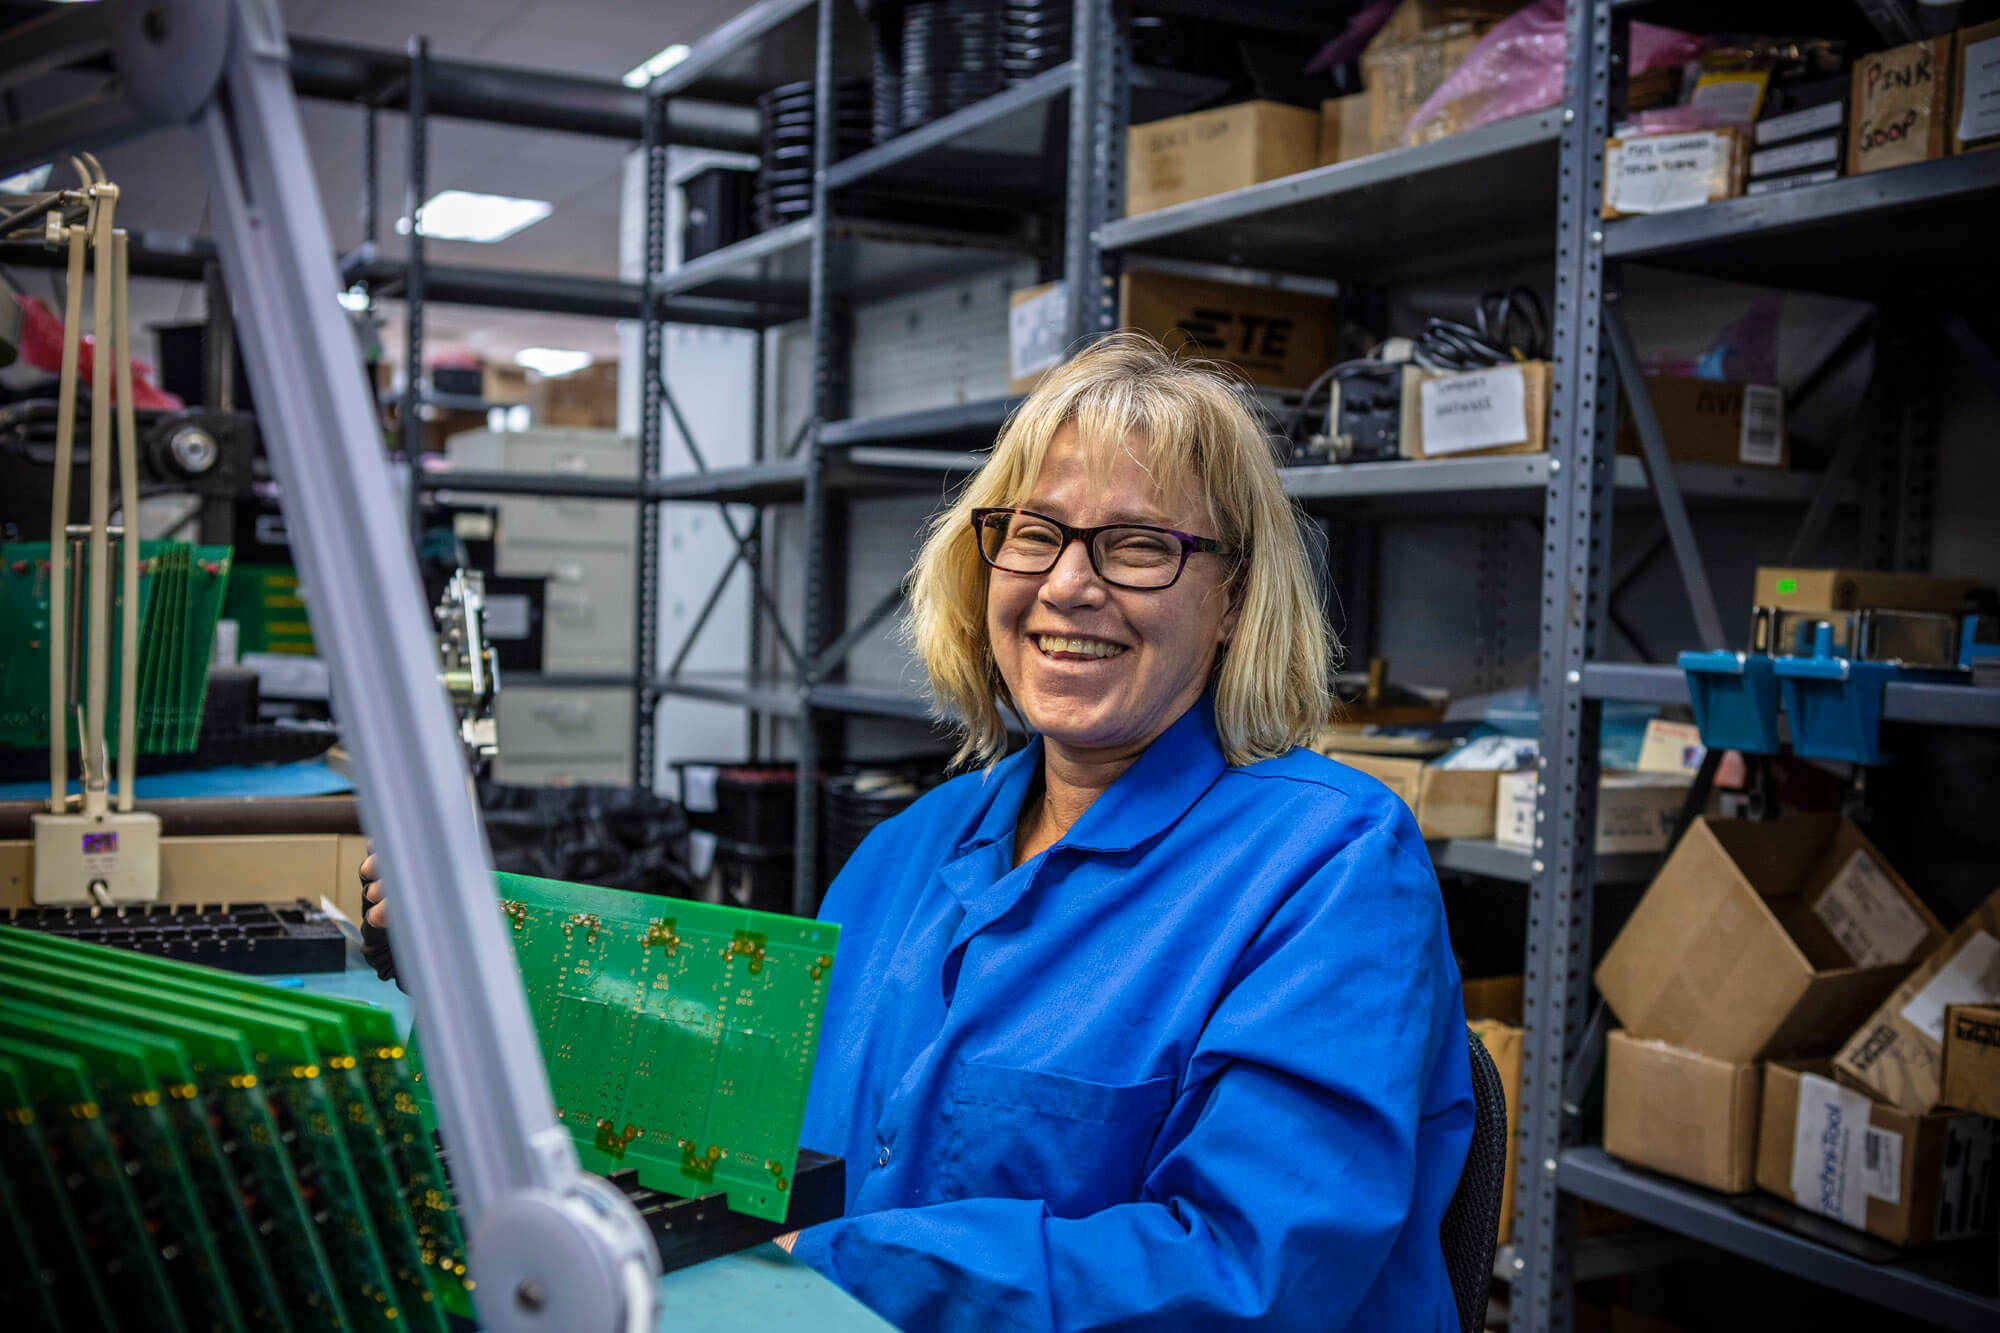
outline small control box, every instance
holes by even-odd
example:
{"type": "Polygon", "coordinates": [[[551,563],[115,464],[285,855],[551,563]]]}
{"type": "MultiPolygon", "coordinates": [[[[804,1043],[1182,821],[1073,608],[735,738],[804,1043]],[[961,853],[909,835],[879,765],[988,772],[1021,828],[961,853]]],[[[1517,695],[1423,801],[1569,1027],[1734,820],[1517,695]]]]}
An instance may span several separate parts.
{"type": "Polygon", "coordinates": [[[128,811],[100,813],[39,813],[33,816],[35,848],[33,902],[38,905],[152,902],[159,898],[161,822],[157,813],[128,811]]]}

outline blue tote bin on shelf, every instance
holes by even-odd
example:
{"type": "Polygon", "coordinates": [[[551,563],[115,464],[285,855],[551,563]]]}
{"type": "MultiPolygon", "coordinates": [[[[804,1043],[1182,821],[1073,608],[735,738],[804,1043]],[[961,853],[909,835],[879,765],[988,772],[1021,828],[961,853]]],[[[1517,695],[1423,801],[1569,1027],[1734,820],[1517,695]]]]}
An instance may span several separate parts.
{"type": "Polygon", "coordinates": [[[1778,752],[1778,685],[1769,656],[1720,651],[1682,652],[1678,660],[1686,675],[1690,699],[1704,745],[1712,749],[1735,749],[1746,753],[1769,754],[1778,752]]]}
{"type": "Polygon", "coordinates": [[[1878,741],[1886,681],[1908,674],[1893,664],[1852,660],[1830,655],[1778,657],[1776,667],[1791,725],[1791,749],[1800,756],[1875,766],[1887,761],[1878,741]]]}

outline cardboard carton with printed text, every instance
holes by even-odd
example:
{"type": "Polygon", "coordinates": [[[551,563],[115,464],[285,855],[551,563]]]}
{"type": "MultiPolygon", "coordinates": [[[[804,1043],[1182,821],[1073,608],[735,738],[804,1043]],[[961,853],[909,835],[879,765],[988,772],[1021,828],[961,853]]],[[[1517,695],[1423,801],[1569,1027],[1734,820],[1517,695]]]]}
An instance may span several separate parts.
{"type": "Polygon", "coordinates": [[[1941,1103],[1944,1107],[2000,1118],[2000,1005],[1954,1005],[1947,1010],[1943,1063],[1941,1103]]]}

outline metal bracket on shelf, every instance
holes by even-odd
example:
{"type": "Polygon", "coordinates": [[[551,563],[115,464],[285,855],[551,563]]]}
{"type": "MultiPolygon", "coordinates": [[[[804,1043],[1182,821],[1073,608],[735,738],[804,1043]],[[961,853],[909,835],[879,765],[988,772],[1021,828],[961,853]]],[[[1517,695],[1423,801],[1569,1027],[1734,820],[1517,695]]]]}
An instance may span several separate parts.
{"type": "Polygon", "coordinates": [[[1641,444],[1642,455],[1688,596],[1703,647],[1718,651],[1726,645],[1721,619],[1657,416],[1647,390],[1637,351],[1618,302],[1607,297],[1603,307],[1603,327],[1641,444]]]}
{"type": "Polygon", "coordinates": [[[489,858],[447,701],[438,684],[427,609],[364,381],[350,372],[354,345],[337,302],[334,254],[292,88],[288,47],[273,0],[112,0],[60,9],[13,30],[0,61],[0,87],[107,54],[117,75],[74,107],[56,109],[0,135],[0,162],[36,158],[60,142],[102,143],[165,124],[190,124],[217,218],[220,253],[298,560],[314,594],[314,624],[333,679],[360,800],[395,882],[403,930],[398,962],[425,1032],[426,1064],[456,1171],[485,1327],[503,1330],[640,1330],[653,1326],[658,1255],[640,1217],[613,1187],[582,1172],[567,1131],[556,1122],[521,984],[494,903],[489,858]]]}

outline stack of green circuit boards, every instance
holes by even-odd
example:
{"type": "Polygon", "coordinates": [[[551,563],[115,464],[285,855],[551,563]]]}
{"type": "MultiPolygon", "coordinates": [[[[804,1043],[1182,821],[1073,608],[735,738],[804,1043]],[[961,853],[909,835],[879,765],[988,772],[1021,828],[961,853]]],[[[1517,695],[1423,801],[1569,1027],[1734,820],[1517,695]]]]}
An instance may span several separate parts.
{"type": "MultiPolygon", "coordinates": [[[[443,1329],[445,1313],[472,1313],[463,1237],[438,1154],[423,1076],[388,1010],[180,962],[0,927],[0,1242],[15,1261],[0,1291],[0,1329],[443,1329]]],[[[730,1209],[783,1221],[838,927],[806,920],[502,874],[497,877],[560,1116],[591,1170],[635,1167],[641,1186],[685,1196],[725,1192],[730,1209]]]]}
{"type": "MultiPolygon", "coordinates": [[[[207,690],[208,668],[230,574],[231,547],[150,541],[140,545],[138,718],[137,737],[141,754],[187,753],[197,747],[207,690]]],[[[49,744],[49,635],[52,570],[47,542],[0,545],[0,745],[40,749],[49,744]]],[[[109,664],[110,691],[104,734],[114,755],[119,739],[120,613],[114,605],[110,618],[114,635],[109,664]]],[[[73,749],[78,743],[73,715],[68,720],[68,743],[73,749]]],[[[88,652],[88,633],[80,635],[81,651],[88,652]]]]}

